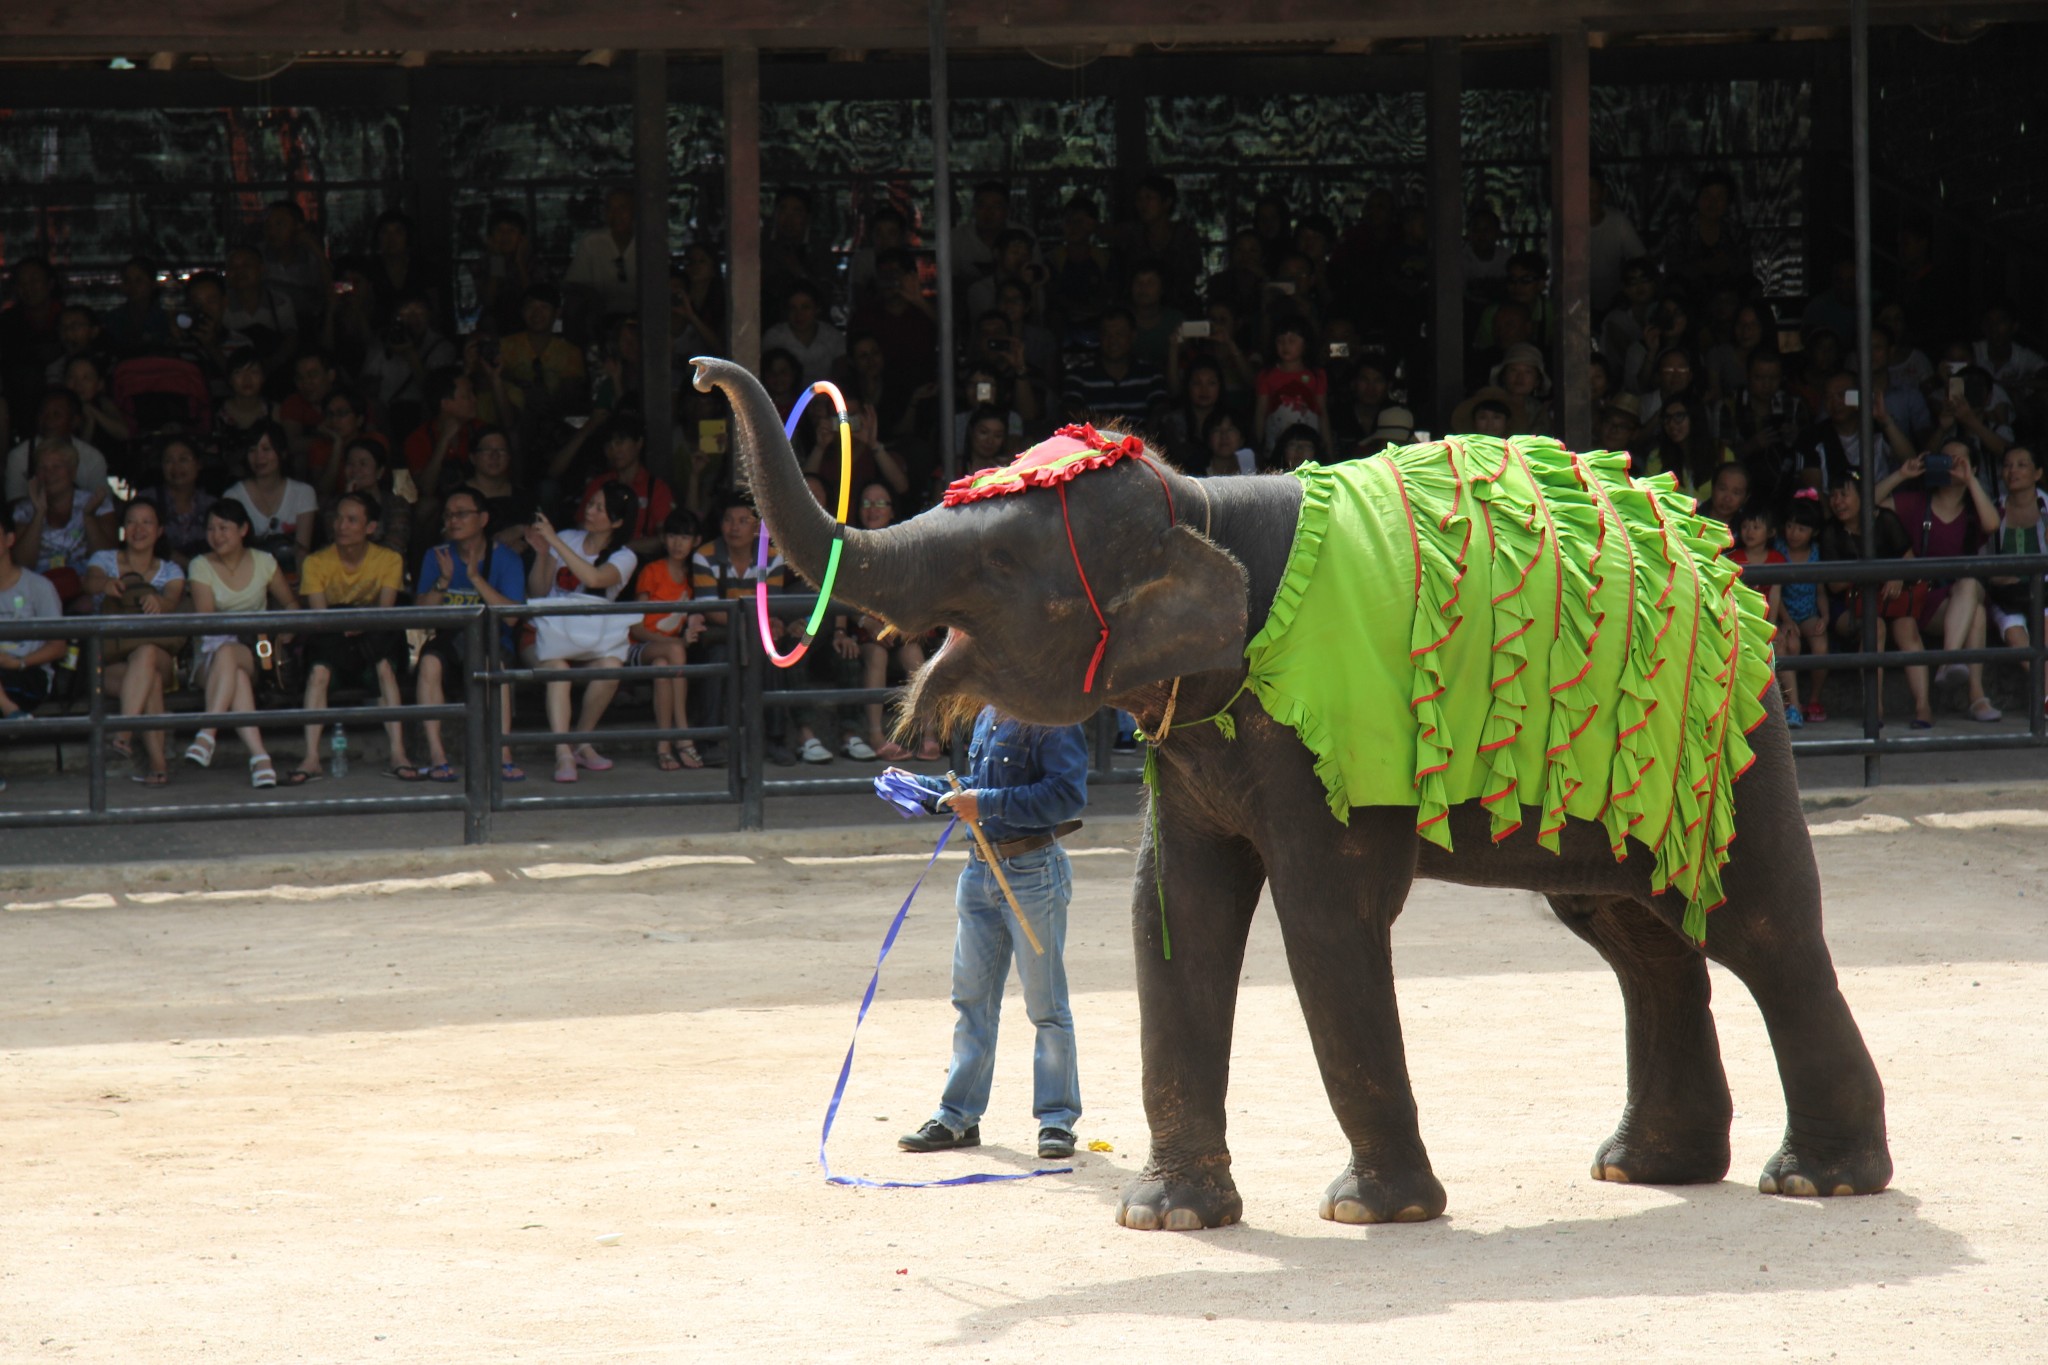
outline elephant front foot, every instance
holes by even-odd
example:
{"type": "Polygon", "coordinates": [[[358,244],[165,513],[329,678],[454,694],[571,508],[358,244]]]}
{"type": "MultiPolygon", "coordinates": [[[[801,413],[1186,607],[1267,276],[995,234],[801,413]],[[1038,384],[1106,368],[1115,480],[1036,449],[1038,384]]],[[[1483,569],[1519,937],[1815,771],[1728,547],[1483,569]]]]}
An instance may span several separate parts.
{"type": "Polygon", "coordinates": [[[1887,1147],[1881,1137],[1875,1144],[1853,1153],[1826,1155],[1804,1152],[1790,1139],[1767,1162],[1758,1183],[1759,1192],[1792,1197],[1825,1197],[1876,1193],[1886,1188],[1894,1171],[1887,1147]]]}
{"type": "Polygon", "coordinates": [[[1355,1163],[1327,1187],[1319,1208],[1321,1218],[1347,1224],[1367,1224],[1428,1221],[1442,1215],[1448,1202],[1444,1188],[1427,1166],[1401,1173],[1362,1169],[1355,1163]]]}
{"type": "Polygon", "coordinates": [[[1618,1183],[1673,1185],[1714,1183],[1722,1179],[1729,1169],[1730,1157],[1727,1129],[1724,1125],[1717,1131],[1702,1131],[1692,1138],[1659,1138],[1619,1131],[1600,1146],[1592,1162],[1591,1178],[1618,1183]]]}
{"type": "Polygon", "coordinates": [[[1226,1167],[1220,1177],[1183,1178],[1167,1175],[1150,1168],[1123,1190],[1115,1217],[1119,1225],[1134,1230],[1192,1231],[1233,1225],[1242,1218],[1243,1204],[1226,1167]]]}

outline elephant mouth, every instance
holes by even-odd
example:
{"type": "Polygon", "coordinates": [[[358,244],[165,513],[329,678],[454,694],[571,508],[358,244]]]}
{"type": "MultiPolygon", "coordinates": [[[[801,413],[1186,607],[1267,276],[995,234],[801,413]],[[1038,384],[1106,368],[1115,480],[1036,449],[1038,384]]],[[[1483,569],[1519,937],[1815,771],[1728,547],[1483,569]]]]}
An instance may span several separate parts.
{"type": "Polygon", "coordinates": [[[977,665],[968,633],[956,627],[949,630],[943,644],[909,680],[897,713],[895,731],[899,741],[921,734],[940,737],[951,733],[958,727],[971,724],[987,701],[976,681],[977,665]]]}

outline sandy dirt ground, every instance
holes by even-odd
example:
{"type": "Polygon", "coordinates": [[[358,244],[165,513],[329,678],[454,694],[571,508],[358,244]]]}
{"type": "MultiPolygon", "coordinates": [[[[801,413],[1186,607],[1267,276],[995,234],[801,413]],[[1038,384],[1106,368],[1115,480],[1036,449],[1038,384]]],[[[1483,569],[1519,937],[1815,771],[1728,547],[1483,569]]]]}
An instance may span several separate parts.
{"type": "MultiPolygon", "coordinates": [[[[1717,972],[1717,1017],[1737,1109],[1731,1178],[1693,1189],[1607,1186],[1586,1169],[1622,1104],[1621,1008],[1611,975],[1529,895],[1419,885],[1395,936],[1410,1066],[1449,1215],[1426,1225],[1355,1229],[1319,1221],[1316,1200],[1343,1158],[1269,912],[1256,921],[1239,1010],[1229,1116],[1245,1224],[1205,1234],[1129,1233],[1111,1222],[1116,1190],[1144,1160],[1126,852],[1078,857],[1070,961],[1089,1141],[1072,1175],[942,1190],[862,1191],[826,1186],[815,1161],[819,1122],[883,928],[917,868],[908,862],[795,864],[780,855],[601,876],[504,864],[436,885],[349,891],[334,870],[240,898],[92,889],[90,875],[0,917],[0,1361],[864,1360],[1321,1359],[2036,1361],[2048,1356],[2048,1257],[2041,1244],[2048,1148],[2048,821],[2035,791],[1899,793],[1815,816],[1837,964],[1888,1088],[1896,1184],[1876,1198],[1796,1201],[1757,1195],[1753,1180],[1784,1124],[1781,1097],[1760,1020],[1740,984],[1717,972]]],[[[930,1114],[947,1057],[951,864],[941,864],[884,973],[830,1154],[838,1170],[889,1179],[1032,1169],[1028,1037],[1013,989],[984,1149],[913,1158],[893,1142],[930,1114]]]]}

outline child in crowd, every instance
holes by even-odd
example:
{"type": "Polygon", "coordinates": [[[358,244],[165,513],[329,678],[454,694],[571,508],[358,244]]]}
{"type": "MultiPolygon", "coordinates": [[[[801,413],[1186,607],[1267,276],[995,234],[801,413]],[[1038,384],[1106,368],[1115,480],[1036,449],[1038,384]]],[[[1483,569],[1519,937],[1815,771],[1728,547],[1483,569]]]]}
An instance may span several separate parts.
{"type": "MultiPolygon", "coordinates": [[[[1781,590],[1780,630],[1775,644],[1780,658],[1806,653],[1821,656],[1828,654],[1827,616],[1820,583],[1786,583],[1781,590]]],[[[1785,563],[1812,564],[1822,560],[1818,539],[1824,520],[1818,491],[1808,488],[1795,492],[1775,549],[1785,563]]],[[[1803,708],[1799,702],[1798,674],[1790,671],[1781,672],[1780,683],[1785,696],[1787,725],[1798,729],[1808,721],[1823,723],[1828,717],[1821,698],[1827,670],[1813,670],[1810,700],[1803,708]]]]}
{"type": "MultiPolygon", "coordinates": [[[[687,508],[670,510],[662,526],[663,557],[652,559],[641,569],[635,585],[637,599],[655,604],[686,601],[692,596],[693,558],[701,539],[699,521],[687,508]]],[[[655,611],[631,625],[629,632],[630,645],[625,660],[627,666],[657,665],[679,669],[687,663],[687,649],[705,630],[703,614],[655,611]]],[[[687,727],[688,678],[679,673],[654,679],[653,698],[656,725],[663,729],[687,727]]],[[[703,768],[704,762],[691,738],[672,741],[664,739],[655,744],[656,765],[664,772],[703,768]]]]}
{"type": "Polygon", "coordinates": [[[1328,428],[1326,371],[1307,363],[1308,343],[1306,325],[1296,319],[1279,323],[1274,334],[1275,363],[1258,375],[1255,386],[1257,398],[1254,425],[1268,451],[1275,449],[1277,435],[1300,422],[1310,425],[1320,432],[1328,428]]]}

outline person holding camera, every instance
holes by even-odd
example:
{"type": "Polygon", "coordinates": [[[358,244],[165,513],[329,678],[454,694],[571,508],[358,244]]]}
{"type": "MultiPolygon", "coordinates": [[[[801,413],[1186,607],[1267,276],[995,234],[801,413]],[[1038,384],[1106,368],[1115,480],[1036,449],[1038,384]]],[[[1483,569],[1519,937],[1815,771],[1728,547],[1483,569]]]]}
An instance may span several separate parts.
{"type": "Polygon", "coordinates": [[[460,356],[453,343],[433,329],[428,297],[423,293],[411,292],[399,299],[394,320],[378,330],[364,363],[361,380],[376,406],[383,414],[387,430],[407,430],[416,423],[424,403],[424,389],[430,374],[458,365],[460,356]]]}
{"type": "Polygon", "coordinates": [[[1862,458],[1858,407],[1861,400],[1854,376],[1845,370],[1836,370],[1824,383],[1826,416],[1802,434],[1795,446],[1792,479],[1797,486],[1830,490],[1847,475],[1868,476],[1873,469],[1882,477],[1903,455],[1915,449],[1909,437],[1890,419],[1880,394],[1871,405],[1877,444],[1871,460],[1862,458]]]}
{"type": "MultiPolygon", "coordinates": [[[[2000,527],[1999,512],[1972,471],[1972,450],[1965,440],[1949,440],[1930,453],[1913,455],[1875,487],[1877,506],[1894,512],[1906,529],[1914,558],[1941,558],[1974,554],[2000,527]]],[[[1944,650],[1984,647],[1986,628],[1983,586],[1976,578],[1964,577],[1945,582],[1908,583],[1909,606],[1896,614],[1890,605],[1886,609],[1893,644],[1902,651],[1922,649],[1923,635],[1941,634],[1944,650]]],[[[1947,664],[1934,676],[1937,683],[1967,677],[1971,718],[1988,724],[2001,716],[1984,693],[1981,664],[1947,664]]],[[[1929,728],[1933,723],[1926,666],[1907,666],[1905,670],[1915,707],[1914,729],[1929,728]]]]}

